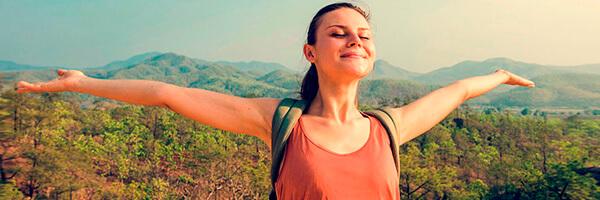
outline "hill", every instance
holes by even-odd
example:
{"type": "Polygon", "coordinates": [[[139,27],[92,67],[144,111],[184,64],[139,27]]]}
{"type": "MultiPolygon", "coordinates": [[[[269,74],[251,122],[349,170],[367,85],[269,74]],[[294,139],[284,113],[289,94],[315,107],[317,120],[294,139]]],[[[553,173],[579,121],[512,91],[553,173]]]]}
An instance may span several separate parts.
{"type": "MultiPolygon", "coordinates": [[[[482,61],[466,61],[425,74],[416,73],[394,66],[383,60],[376,61],[373,72],[361,82],[360,93],[361,101],[377,105],[394,104],[401,104],[415,99],[434,89],[460,79],[490,73],[499,66],[510,71],[536,81],[536,88],[531,89],[502,85],[487,94],[471,100],[466,103],[502,106],[570,107],[574,108],[591,107],[600,107],[600,80],[600,74],[571,72],[581,70],[594,70],[598,65],[585,65],[569,68],[548,66],[526,63],[503,58],[495,58],[482,61]]],[[[241,96],[296,97],[304,74],[279,64],[254,61],[248,62],[213,62],[188,57],[174,53],[150,52],[134,56],[126,60],[111,62],[103,67],[81,68],[88,76],[103,79],[141,79],[161,81],[181,86],[201,88],[241,96]]],[[[51,80],[56,77],[53,70],[34,69],[26,71],[7,71],[0,73],[0,84],[5,88],[12,88],[17,80],[26,80],[32,82],[51,80]]]]}
{"type": "Polygon", "coordinates": [[[600,74],[600,64],[590,64],[586,65],[579,65],[575,66],[557,67],[557,69],[563,70],[567,70],[572,72],[581,73],[587,73],[600,74]]]}
{"type": "Polygon", "coordinates": [[[563,74],[552,74],[539,76],[531,80],[536,82],[536,88],[529,89],[520,87],[512,89],[505,93],[490,95],[488,103],[494,105],[541,107],[566,107],[577,108],[600,107],[600,75],[592,74],[584,74],[567,73],[563,74]]]}
{"type": "Polygon", "coordinates": [[[40,70],[44,70],[48,69],[48,67],[42,66],[36,66],[23,64],[19,64],[12,61],[8,61],[0,60],[0,72],[7,72],[26,71],[40,70]]]}
{"type": "Polygon", "coordinates": [[[237,69],[241,71],[247,72],[250,74],[257,76],[261,76],[274,71],[279,70],[280,70],[292,72],[295,71],[291,69],[286,67],[285,66],[278,63],[268,62],[251,61],[247,62],[237,62],[221,61],[217,61],[216,64],[218,64],[232,66],[237,69]]]}
{"type": "Polygon", "coordinates": [[[379,60],[375,61],[373,71],[365,78],[368,79],[387,79],[408,80],[413,79],[421,75],[420,73],[412,72],[407,70],[400,67],[395,66],[384,60],[379,60]]]}
{"type": "Polygon", "coordinates": [[[469,77],[487,74],[501,68],[507,70],[524,77],[529,78],[547,74],[569,72],[567,68],[559,68],[535,64],[516,61],[506,58],[492,58],[482,61],[464,61],[449,67],[441,68],[414,78],[413,80],[421,82],[442,85],[448,84],[454,81],[469,77]]]}

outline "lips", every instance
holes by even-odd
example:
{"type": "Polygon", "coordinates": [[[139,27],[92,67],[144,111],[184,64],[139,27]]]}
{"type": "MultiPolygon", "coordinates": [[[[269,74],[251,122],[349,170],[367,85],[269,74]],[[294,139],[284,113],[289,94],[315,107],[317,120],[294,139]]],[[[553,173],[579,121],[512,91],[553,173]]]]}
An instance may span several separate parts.
{"type": "Polygon", "coordinates": [[[366,56],[362,54],[355,52],[347,52],[349,53],[345,53],[340,56],[343,58],[366,58],[366,56]]]}

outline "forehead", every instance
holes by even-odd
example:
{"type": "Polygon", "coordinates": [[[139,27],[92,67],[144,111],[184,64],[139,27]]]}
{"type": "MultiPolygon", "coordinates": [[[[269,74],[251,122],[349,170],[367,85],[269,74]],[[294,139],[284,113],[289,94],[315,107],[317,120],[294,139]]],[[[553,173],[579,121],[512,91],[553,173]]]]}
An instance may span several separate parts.
{"type": "Polygon", "coordinates": [[[332,26],[337,25],[349,28],[350,29],[369,29],[370,26],[367,20],[358,12],[352,9],[348,8],[342,8],[330,12],[322,16],[321,20],[320,27],[326,28],[332,26]]]}

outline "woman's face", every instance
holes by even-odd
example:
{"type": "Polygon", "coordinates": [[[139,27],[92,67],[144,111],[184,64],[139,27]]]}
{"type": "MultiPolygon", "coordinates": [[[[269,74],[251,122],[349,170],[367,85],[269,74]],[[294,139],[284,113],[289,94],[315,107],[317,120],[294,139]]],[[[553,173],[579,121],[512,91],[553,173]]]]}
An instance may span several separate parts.
{"type": "Polygon", "coordinates": [[[329,80],[348,81],[359,79],[367,75],[372,70],[375,56],[375,48],[369,24],[365,18],[355,10],[347,8],[341,8],[323,15],[316,31],[316,43],[313,45],[305,45],[304,51],[306,56],[309,61],[316,64],[319,75],[329,80]]]}

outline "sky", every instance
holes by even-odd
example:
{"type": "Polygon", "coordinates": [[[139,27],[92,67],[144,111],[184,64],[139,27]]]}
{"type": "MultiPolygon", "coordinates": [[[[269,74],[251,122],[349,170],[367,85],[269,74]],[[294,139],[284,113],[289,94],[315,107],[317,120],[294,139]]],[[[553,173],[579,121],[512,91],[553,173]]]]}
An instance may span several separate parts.
{"type": "MultiPolygon", "coordinates": [[[[308,23],[319,8],[336,1],[248,0],[199,1],[185,0],[172,1],[156,0],[149,1],[135,0],[120,1],[116,0],[80,1],[54,0],[42,1],[20,0],[0,0],[0,60],[8,60],[23,64],[72,67],[99,66],[149,51],[172,52],[191,57],[208,60],[247,61],[254,60],[280,63],[294,69],[307,69],[308,64],[302,54],[308,23]]],[[[371,25],[374,35],[378,59],[383,59],[394,65],[416,72],[427,72],[466,60],[483,60],[496,57],[505,57],[526,62],[550,65],[574,65],[600,63],[600,0],[435,0],[363,0],[354,2],[370,11],[372,16],[371,25]]]]}

